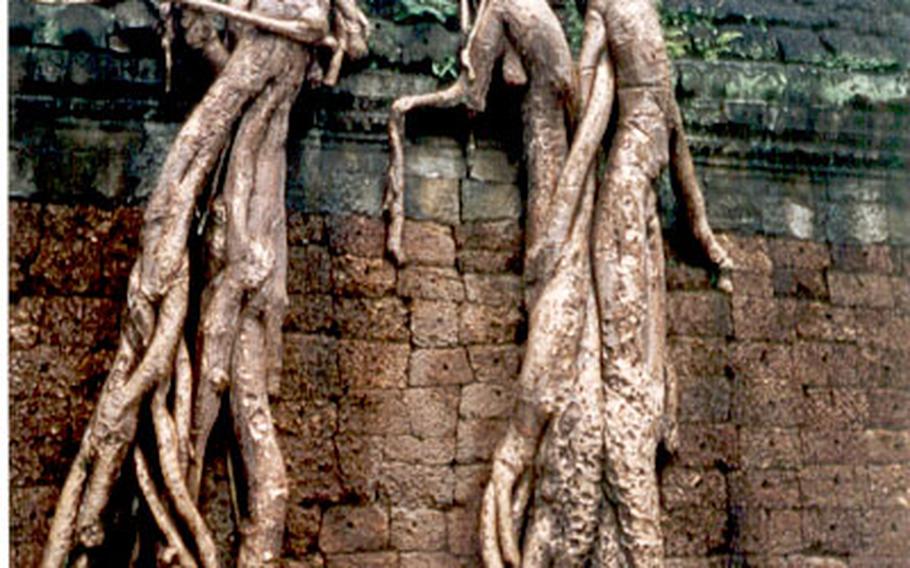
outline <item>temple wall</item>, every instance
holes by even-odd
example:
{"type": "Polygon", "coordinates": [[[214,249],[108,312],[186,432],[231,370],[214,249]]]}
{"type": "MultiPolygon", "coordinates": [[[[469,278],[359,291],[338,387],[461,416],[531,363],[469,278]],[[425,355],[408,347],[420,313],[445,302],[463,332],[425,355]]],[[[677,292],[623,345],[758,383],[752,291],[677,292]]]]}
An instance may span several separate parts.
{"type": "MultiPolygon", "coordinates": [[[[714,227],[719,228],[737,263],[732,297],[715,290],[674,216],[671,198],[664,189],[671,359],[681,380],[681,447],[660,469],[668,566],[905,566],[910,554],[910,297],[910,79],[906,67],[910,13],[900,2],[848,3],[665,0],[665,22],[676,57],[677,86],[714,227]]],[[[477,566],[477,509],[492,450],[508,419],[526,326],[521,283],[523,184],[518,96],[497,85],[488,115],[469,120],[461,110],[416,114],[410,120],[406,249],[413,262],[400,269],[384,258],[380,203],[388,150],[384,133],[388,101],[400,94],[430,90],[447,79],[458,36],[432,17],[402,15],[394,2],[370,2],[377,24],[370,59],[345,67],[348,75],[336,89],[319,89],[302,97],[292,119],[288,189],[291,305],[285,327],[285,372],[280,385],[272,385],[273,406],[292,483],[285,552],[287,566],[381,567],[477,566]]],[[[201,63],[178,49],[173,92],[167,94],[149,13],[138,0],[116,9],[35,7],[18,0],[11,4],[10,321],[11,560],[14,567],[35,565],[63,481],[115,350],[128,273],[137,250],[142,204],[179,122],[207,84],[201,63]]],[[[213,465],[204,489],[205,512],[222,544],[233,530],[223,443],[213,436],[213,465]]]]}

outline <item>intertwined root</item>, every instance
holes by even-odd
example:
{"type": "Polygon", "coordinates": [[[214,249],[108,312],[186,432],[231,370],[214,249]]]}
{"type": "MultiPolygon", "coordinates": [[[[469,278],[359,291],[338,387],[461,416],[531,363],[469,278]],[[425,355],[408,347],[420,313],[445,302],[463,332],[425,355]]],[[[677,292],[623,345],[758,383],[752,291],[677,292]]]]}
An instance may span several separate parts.
{"type": "MultiPolygon", "coordinates": [[[[220,75],[184,125],[171,148],[146,210],[141,253],[131,274],[121,338],[117,355],[62,491],[42,560],[44,568],[88,564],[92,552],[106,540],[102,516],[130,451],[139,489],[165,542],[158,549],[159,564],[213,567],[219,564],[215,542],[197,507],[206,447],[224,393],[230,390],[232,417],[247,482],[247,518],[241,520],[240,566],[260,566],[277,561],[282,541],[288,491],[284,465],[268,406],[268,385],[277,383],[281,369],[281,328],[287,303],[285,287],[287,263],[284,193],[286,164],[285,147],[290,109],[304,79],[322,74],[305,45],[327,46],[336,49],[325,82],[336,81],[344,54],[357,58],[365,53],[370,24],[353,0],[333,0],[330,11],[292,22],[209,0],[177,0],[196,8],[256,27],[241,32],[235,49],[230,54],[202,16],[189,17],[189,44],[202,49],[220,75]],[[135,443],[141,416],[151,415],[159,471],[153,471],[147,453],[135,443]],[[202,255],[191,252],[193,232],[205,232],[207,250],[202,255]],[[203,221],[195,221],[196,206],[208,202],[203,221]],[[190,267],[190,259],[205,258],[206,267],[190,267]],[[224,163],[228,161],[223,190],[218,188],[224,163]],[[201,298],[190,297],[191,291],[202,290],[201,298]],[[189,310],[201,303],[198,315],[189,310]]],[[[165,40],[168,63],[173,21],[167,17],[165,40]]]]}

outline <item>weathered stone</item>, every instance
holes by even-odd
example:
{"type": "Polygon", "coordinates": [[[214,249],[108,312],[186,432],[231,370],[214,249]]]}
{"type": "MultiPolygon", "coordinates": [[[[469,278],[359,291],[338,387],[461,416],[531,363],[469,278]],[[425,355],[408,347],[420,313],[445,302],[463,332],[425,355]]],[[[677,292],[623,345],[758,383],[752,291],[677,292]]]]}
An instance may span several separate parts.
{"type": "Polygon", "coordinates": [[[436,300],[450,302],[458,302],[463,301],[465,293],[460,274],[453,268],[446,268],[415,266],[403,269],[400,273],[398,288],[398,293],[401,297],[425,300],[436,300]]]}
{"type": "Polygon", "coordinates": [[[304,556],[317,542],[322,515],[319,506],[303,506],[298,503],[292,503],[288,508],[286,520],[286,531],[285,550],[295,555],[304,556]]]}
{"type": "Polygon", "coordinates": [[[466,418],[508,418],[512,413],[515,402],[514,394],[510,388],[506,386],[492,383],[478,383],[463,387],[459,412],[460,416],[466,418]]]}
{"type": "Polygon", "coordinates": [[[482,344],[489,343],[502,344],[511,343],[516,340],[519,326],[522,321],[522,314],[516,306],[493,306],[470,303],[466,303],[461,306],[459,314],[460,318],[458,333],[460,341],[465,344],[482,344]]]}
{"type": "Polygon", "coordinates": [[[442,511],[424,508],[413,509],[393,507],[391,514],[391,539],[390,543],[393,548],[400,551],[432,551],[443,550],[446,545],[445,515],[442,511]]]}
{"type": "Polygon", "coordinates": [[[456,242],[459,248],[466,249],[497,251],[511,251],[520,249],[522,244],[522,229],[516,221],[487,221],[462,224],[456,227],[455,236],[456,242]]]}
{"type": "Polygon", "coordinates": [[[477,274],[465,274],[465,285],[467,296],[469,302],[499,306],[512,306],[519,305],[522,301],[522,295],[521,282],[519,276],[504,274],[499,275],[477,274]]]}
{"type": "Polygon", "coordinates": [[[685,507],[697,507],[723,509],[726,505],[727,496],[724,476],[716,470],[710,470],[704,471],[695,469],[675,467],[671,467],[663,472],[661,487],[662,502],[667,511],[685,507]]]}
{"type": "Polygon", "coordinates": [[[288,242],[290,246],[302,246],[312,244],[324,244],[325,236],[325,218],[319,215],[307,214],[297,211],[289,211],[286,222],[287,226],[288,242]]]}
{"type": "Polygon", "coordinates": [[[520,217],[522,210],[521,193],[517,185],[509,183],[490,183],[467,179],[462,182],[461,189],[461,218],[463,222],[486,221],[516,219],[520,217]]]}
{"type": "Polygon", "coordinates": [[[334,324],[334,305],[332,296],[325,294],[291,294],[289,298],[289,304],[285,327],[286,331],[305,333],[325,333],[330,331],[334,324]]]}
{"type": "Polygon", "coordinates": [[[469,359],[476,379],[481,382],[492,382],[507,383],[515,380],[519,373],[521,362],[521,349],[513,345],[473,345],[468,348],[469,359]]]}
{"type": "Polygon", "coordinates": [[[284,338],[284,370],[280,390],[282,399],[307,401],[322,400],[339,396],[344,388],[339,376],[337,364],[337,341],[325,336],[288,333],[284,338]]]}
{"type": "Polygon", "coordinates": [[[458,392],[457,387],[436,387],[434,388],[410,388],[405,390],[403,395],[412,434],[420,437],[454,436],[458,409],[458,392]]]}
{"type": "Polygon", "coordinates": [[[323,294],[331,292],[331,259],[325,247],[312,245],[301,247],[291,247],[288,252],[288,278],[287,289],[290,294],[300,293],[305,294],[323,294]]]}
{"type": "Polygon", "coordinates": [[[411,431],[408,408],[401,391],[393,389],[357,391],[348,394],[340,403],[340,417],[341,431],[345,433],[380,435],[389,434],[407,434],[411,431]]]}
{"type": "Polygon", "coordinates": [[[831,292],[831,300],[833,304],[844,306],[864,306],[878,308],[891,308],[894,304],[894,298],[892,292],[891,280],[886,276],[878,274],[848,273],[835,271],[827,271],[828,285],[831,292]]]}
{"type": "Polygon", "coordinates": [[[398,552],[370,552],[364,553],[328,555],[326,559],[326,568],[398,568],[399,564],[398,552]]]}
{"type": "Polygon", "coordinates": [[[459,180],[454,178],[439,178],[408,175],[405,179],[405,213],[407,217],[414,219],[439,222],[453,225],[458,223],[460,217],[459,180]]]}
{"type": "Polygon", "coordinates": [[[369,505],[361,507],[341,506],[331,507],[325,511],[321,529],[319,533],[319,549],[329,554],[337,553],[380,550],[386,548],[389,542],[389,516],[385,509],[377,505],[369,505]]]}
{"type": "Polygon", "coordinates": [[[401,554],[400,564],[401,568],[462,568],[462,563],[458,557],[446,552],[408,552],[401,554]]]}
{"type": "Polygon", "coordinates": [[[454,473],[452,467],[448,465],[426,465],[409,463],[387,462],[382,465],[380,476],[380,486],[386,498],[395,506],[411,508],[427,507],[436,508],[449,506],[453,503],[454,485],[454,473]]]}
{"type": "Polygon", "coordinates": [[[870,502],[869,489],[869,481],[865,468],[857,468],[851,465],[825,465],[823,466],[806,466],[800,469],[799,476],[800,495],[804,505],[808,507],[840,507],[867,508],[870,502]]]}
{"type": "Polygon", "coordinates": [[[451,436],[441,437],[421,437],[410,435],[387,436],[384,447],[384,458],[388,461],[407,462],[411,461],[428,465],[443,465],[451,463],[455,456],[455,438],[451,436]]]}
{"type": "Polygon", "coordinates": [[[338,343],[338,364],[342,383],[352,389],[403,388],[407,383],[407,371],[409,352],[409,345],[356,340],[345,340],[338,343]]]}
{"type": "Polygon", "coordinates": [[[390,262],[381,258],[366,258],[344,255],[332,259],[332,278],[334,294],[338,296],[361,296],[376,297],[385,295],[394,290],[396,282],[396,271],[390,262]]]}
{"type": "Polygon", "coordinates": [[[409,337],[407,324],[408,318],[407,310],[400,298],[386,297],[381,299],[359,298],[342,298],[337,301],[335,309],[336,323],[341,334],[344,338],[394,341],[406,341],[409,337]]]}
{"type": "Polygon", "coordinates": [[[729,299],[719,292],[676,292],[668,296],[667,320],[670,334],[692,336],[725,336],[731,334],[733,328],[731,320],[729,299]]]}
{"type": "Polygon", "coordinates": [[[469,154],[468,161],[469,177],[481,181],[505,183],[514,183],[518,181],[518,165],[509,159],[509,155],[500,149],[479,147],[469,154]]]}
{"type": "Polygon", "coordinates": [[[362,216],[329,216],[326,226],[330,250],[336,255],[347,254],[362,257],[383,257],[385,249],[385,225],[381,219],[362,216]]]}
{"type": "Polygon", "coordinates": [[[798,468],[802,461],[802,448],[797,429],[769,428],[743,428],[740,432],[741,465],[747,469],[798,468]]]}
{"type": "Polygon", "coordinates": [[[415,344],[420,347],[446,347],[454,345],[458,342],[459,334],[459,305],[451,302],[417,300],[412,304],[411,321],[411,330],[415,344]]]}
{"type": "Polygon", "coordinates": [[[431,386],[461,384],[470,383],[474,378],[464,348],[446,348],[444,349],[420,349],[412,352],[409,367],[409,385],[414,386],[431,386]]]}
{"type": "Polygon", "coordinates": [[[455,262],[455,244],[450,227],[436,223],[405,220],[402,238],[402,246],[408,263],[449,267],[454,266],[455,262]]]}
{"type": "Polygon", "coordinates": [[[456,460],[458,464],[468,464],[489,460],[496,445],[501,437],[505,433],[507,422],[500,419],[464,419],[459,421],[457,433],[456,460]]]}

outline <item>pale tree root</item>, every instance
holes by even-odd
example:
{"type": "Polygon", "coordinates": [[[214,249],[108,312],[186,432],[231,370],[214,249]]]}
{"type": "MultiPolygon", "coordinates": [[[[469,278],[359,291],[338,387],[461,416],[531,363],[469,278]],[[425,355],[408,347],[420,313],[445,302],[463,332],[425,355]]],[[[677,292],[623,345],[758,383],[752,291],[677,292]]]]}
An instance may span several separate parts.
{"type": "Polygon", "coordinates": [[[553,266],[531,310],[528,341],[520,378],[523,396],[509,429],[494,453],[491,478],[485,494],[481,516],[482,556],[487,567],[504,565],[534,567],[583,565],[602,535],[613,537],[611,515],[605,514],[602,486],[604,412],[600,384],[599,331],[588,244],[594,196],[595,158],[609,120],[613,89],[612,76],[606,58],[600,58],[588,95],[580,98],[584,114],[558,182],[559,191],[539,241],[556,252],[553,266]],[[526,511],[527,491],[515,486],[517,481],[530,473],[536,460],[540,465],[534,473],[534,500],[530,512],[526,511]]]}
{"type": "Polygon", "coordinates": [[[163,462],[169,497],[174,499],[178,512],[194,537],[203,566],[217,566],[213,545],[191,499],[183,491],[182,459],[179,440],[185,439],[187,419],[186,383],[187,357],[183,347],[184,322],[187,313],[189,268],[187,245],[194,205],[231,131],[233,123],[242,112],[247,101],[257,95],[276,72],[273,55],[275,38],[256,37],[242,42],[216,82],[182,128],[164,164],[159,183],[148,204],[142,236],[142,252],[131,274],[127,308],[119,350],[62,492],[42,560],[42,567],[61,567],[69,562],[87,564],[87,553],[105,541],[101,517],[135,436],[139,409],[148,394],[176,373],[180,387],[178,420],[159,414],[155,426],[160,450],[169,452],[163,462]]]}

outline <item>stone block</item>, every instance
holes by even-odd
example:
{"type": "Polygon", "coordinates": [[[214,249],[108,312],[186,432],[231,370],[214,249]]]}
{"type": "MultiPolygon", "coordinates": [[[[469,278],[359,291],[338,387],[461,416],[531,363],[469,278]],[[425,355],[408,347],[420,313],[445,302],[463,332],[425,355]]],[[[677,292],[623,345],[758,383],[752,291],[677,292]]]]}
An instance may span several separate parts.
{"type": "Polygon", "coordinates": [[[378,550],[385,548],[389,542],[389,515],[385,509],[377,505],[365,506],[337,506],[328,508],[323,515],[322,527],[319,534],[319,549],[326,553],[354,552],[378,550]]]}
{"type": "Polygon", "coordinates": [[[489,481],[491,465],[484,463],[480,464],[460,465],[455,465],[455,503],[459,505],[476,505],[481,502],[486,485],[489,481]]]}
{"type": "Polygon", "coordinates": [[[491,148],[476,148],[468,157],[469,177],[476,180],[489,182],[514,183],[518,181],[518,164],[510,160],[508,154],[502,150],[491,148]]]}
{"type": "Polygon", "coordinates": [[[894,304],[891,281],[887,276],[879,274],[861,273],[850,273],[835,271],[827,271],[828,284],[831,294],[831,300],[833,304],[843,306],[861,306],[877,308],[892,308],[894,304]]]}
{"type": "Polygon", "coordinates": [[[408,218],[426,221],[433,221],[453,225],[458,223],[460,217],[459,180],[455,178],[440,178],[417,176],[406,176],[405,181],[406,188],[405,195],[405,213],[408,218]]]}
{"type": "Polygon", "coordinates": [[[333,258],[331,275],[334,293],[336,296],[358,296],[377,297],[385,295],[393,291],[396,284],[396,270],[390,262],[382,258],[367,258],[344,255],[333,258]]]}
{"type": "Polygon", "coordinates": [[[905,430],[910,429],[910,392],[902,389],[870,389],[868,393],[868,417],[867,426],[874,428],[884,428],[898,430],[905,430]]]}
{"type": "Polygon", "coordinates": [[[280,389],[281,400],[318,401],[340,396],[344,389],[337,367],[337,341],[326,336],[289,333],[284,336],[283,374],[280,389]]]}
{"type": "Polygon", "coordinates": [[[499,419],[464,419],[459,421],[457,433],[456,460],[458,464],[468,464],[489,461],[496,446],[505,432],[507,425],[507,421],[499,419]]]}
{"type": "Polygon", "coordinates": [[[863,464],[867,458],[865,434],[856,430],[805,430],[800,433],[802,452],[802,459],[804,464],[834,465],[841,464],[863,464]]]}
{"type": "Polygon", "coordinates": [[[401,299],[394,297],[387,297],[379,299],[361,298],[339,298],[335,306],[336,324],[340,333],[343,338],[358,339],[367,339],[385,341],[407,341],[409,337],[408,328],[408,313],[401,299]]]}
{"type": "Polygon", "coordinates": [[[428,465],[444,465],[449,464],[455,459],[455,440],[454,436],[438,437],[421,437],[410,435],[393,435],[386,438],[384,449],[384,457],[386,461],[410,462],[428,465]]]}
{"type": "MultiPolygon", "coordinates": [[[[445,513],[439,510],[424,508],[411,509],[409,508],[393,507],[391,513],[391,547],[399,551],[436,551],[445,549],[446,545],[445,513]]],[[[418,567],[424,564],[413,564],[418,567]]]]}
{"type": "Polygon", "coordinates": [[[326,294],[291,294],[289,298],[289,305],[285,325],[285,330],[290,332],[311,333],[327,333],[334,327],[334,309],[333,296],[326,294]]]}
{"type": "Polygon", "coordinates": [[[811,387],[804,390],[805,419],[807,428],[828,431],[836,429],[862,429],[871,416],[869,398],[865,389],[843,388],[817,388],[811,387]]]}
{"type": "Polygon", "coordinates": [[[761,469],[794,468],[800,467],[802,459],[802,447],[798,429],[768,428],[744,428],[740,430],[741,466],[747,470],[761,469]]]}
{"type": "Polygon", "coordinates": [[[513,251],[521,248],[523,236],[523,232],[518,222],[514,220],[504,221],[481,221],[462,224],[456,227],[455,236],[457,246],[462,249],[497,251],[513,251]]]}
{"type": "Polygon", "coordinates": [[[340,479],[347,498],[356,499],[362,502],[374,499],[378,489],[380,472],[383,461],[383,453],[384,437],[358,434],[340,433],[333,439],[337,449],[340,479]]]}
{"type": "Polygon", "coordinates": [[[730,498],[733,503],[747,509],[795,509],[801,506],[800,481],[799,475],[796,470],[776,469],[746,470],[732,474],[730,478],[730,498]]]}
{"type": "Polygon", "coordinates": [[[411,322],[411,331],[414,343],[419,347],[449,347],[454,345],[458,342],[459,334],[459,315],[460,307],[457,303],[436,301],[417,300],[412,303],[411,322]]]}
{"type": "Polygon", "coordinates": [[[516,306],[522,303],[522,289],[520,277],[516,275],[506,274],[498,274],[494,275],[469,273],[464,276],[467,300],[474,303],[498,306],[516,306]]]}
{"type": "Polygon", "coordinates": [[[459,415],[464,418],[479,418],[483,419],[498,418],[507,418],[512,415],[515,404],[515,396],[510,386],[493,383],[477,383],[462,387],[459,415]]]}
{"type": "Polygon", "coordinates": [[[678,419],[683,422],[696,423],[719,423],[728,421],[731,416],[732,392],[732,382],[725,377],[698,377],[681,376],[677,378],[679,382],[678,401],[678,419]]]}
{"type": "Polygon", "coordinates": [[[324,217],[320,215],[303,213],[299,211],[289,211],[287,215],[287,232],[289,245],[294,246],[302,246],[312,244],[324,244],[326,231],[325,226],[326,222],[324,217]]]}
{"type": "Polygon", "coordinates": [[[671,466],[663,471],[661,482],[661,501],[666,510],[672,510],[689,507],[725,509],[727,499],[725,478],[719,471],[712,469],[706,470],[671,466]]]}
{"type": "Polygon", "coordinates": [[[864,516],[862,510],[854,509],[829,508],[802,509],[802,519],[804,546],[810,549],[816,550],[835,555],[850,555],[864,548],[863,527],[864,516]]]}
{"type": "Polygon", "coordinates": [[[519,309],[513,306],[493,306],[470,303],[466,303],[461,306],[459,314],[460,320],[458,335],[461,342],[465,344],[485,344],[489,343],[500,344],[512,343],[516,341],[522,319],[522,315],[519,309]]]}
{"type": "Polygon", "coordinates": [[[410,350],[408,344],[401,344],[356,340],[343,340],[338,343],[338,364],[342,382],[350,388],[357,389],[379,389],[386,388],[395,389],[404,388],[407,383],[407,369],[410,350]]]}
{"type": "Polygon", "coordinates": [[[868,464],[889,464],[910,461],[910,432],[905,431],[875,430],[870,429],[863,432],[863,439],[868,457],[868,464]]]}
{"type": "Polygon", "coordinates": [[[349,393],[340,403],[340,428],[343,433],[378,435],[397,435],[410,433],[410,424],[407,405],[401,391],[390,389],[358,391],[349,393]]]}
{"type": "Polygon", "coordinates": [[[831,247],[831,264],[835,270],[853,272],[868,272],[882,274],[890,274],[896,271],[896,265],[892,248],[886,245],[862,245],[847,243],[833,243],[831,247]]]}
{"type": "Polygon", "coordinates": [[[288,276],[287,289],[290,294],[326,294],[332,291],[331,277],[332,273],[332,263],[326,247],[312,245],[301,247],[291,247],[288,251],[288,276]]]}
{"type": "Polygon", "coordinates": [[[805,466],[799,470],[799,481],[801,497],[804,507],[809,508],[815,507],[824,508],[842,507],[847,508],[867,508],[870,502],[869,487],[869,479],[865,468],[848,465],[821,465],[819,466],[805,466]]]}
{"type": "Polygon", "coordinates": [[[450,302],[459,302],[464,300],[465,291],[460,274],[453,268],[448,268],[417,266],[403,268],[400,274],[398,285],[398,293],[400,297],[427,300],[434,300],[450,302]]]}
{"type": "Polygon", "coordinates": [[[724,541],[725,514],[719,510],[697,507],[687,507],[674,510],[662,518],[663,531],[665,536],[665,547],[667,555],[687,557],[702,557],[707,555],[709,551],[718,548],[724,541]]]}
{"type": "Polygon", "coordinates": [[[824,301],[830,299],[829,287],[830,277],[827,282],[825,276],[821,271],[814,270],[786,269],[775,269],[773,276],[773,295],[778,296],[786,296],[809,300],[817,300],[824,301]]]}
{"type": "Polygon", "coordinates": [[[326,568],[399,568],[399,557],[398,552],[374,552],[347,554],[326,555],[326,568]]]}
{"type": "Polygon", "coordinates": [[[479,512],[475,507],[454,507],[447,511],[446,518],[447,535],[449,551],[462,556],[473,555],[480,549],[478,526],[479,512]]]}
{"type": "Polygon", "coordinates": [[[451,227],[431,222],[424,222],[405,220],[402,238],[402,246],[408,263],[424,265],[450,267],[455,265],[455,244],[451,227]]]}
{"type": "Polygon", "coordinates": [[[831,265],[831,261],[829,249],[827,244],[804,240],[782,239],[769,239],[767,245],[770,258],[775,269],[787,269],[796,270],[819,271],[826,269],[831,265]]]}
{"type": "Polygon", "coordinates": [[[489,273],[519,272],[521,264],[520,251],[516,249],[508,251],[494,251],[471,249],[463,249],[458,252],[458,269],[463,272],[489,273]]]}
{"type": "Polygon", "coordinates": [[[870,504],[871,508],[910,508],[910,464],[904,463],[885,466],[869,466],[868,471],[868,485],[870,504]]]}
{"type": "Polygon", "coordinates": [[[470,179],[462,180],[461,189],[461,218],[463,222],[486,221],[517,219],[521,216],[522,210],[521,192],[517,185],[510,183],[498,183],[482,182],[470,179]]]}
{"type": "Polygon", "coordinates": [[[738,465],[738,438],[736,428],[730,424],[710,425],[695,425],[681,424],[679,430],[680,446],[678,452],[679,465],[691,467],[713,467],[719,464],[725,467],[732,467],[738,465]]]}
{"type": "Polygon", "coordinates": [[[473,345],[468,348],[469,360],[476,379],[481,382],[488,382],[509,383],[515,380],[519,374],[522,357],[522,351],[520,347],[513,345],[473,345]]]}
{"type": "Polygon", "coordinates": [[[383,257],[385,249],[386,226],[381,218],[353,215],[349,216],[328,216],[326,227],[330,251],[337,255],[346,254],[362,257],[383,257]]]}
{"type": "Polygon", "coordinates": [[[463,565],[461,559],[447,552],[406,552],[401,555],[400,568],[461,568],[463,565]]]}
{"type": "Polygon", "coordinates": [[[452,505],[454,494],[454,473],[451,465],[428,465],[394,462],[387,462],[382,465],[380,476],[380,486],[382,493],[394,507],[417,508],[423,507],[434,508],[448,507],[452,505]]]}
{"type": "Polygon", "coordinates": [[[676,292],[669,295],[667,313],[669,333],[673,335],[696,336],[723,336],[730,335],[733,329],[731,318],[729,298],[719,292],[676,292]]]}
{"type": "Polygon", "coordinates": [[[411,434],[420,437],[429,437],[454,436],[456,427],[458,407],[458,387],[435,387],[433,388],[410,388],[405,390],[403,395],[410,425],[411,434]]]}
{"type": "Polygon", "coordinates": [[[409,385],[414,386],[432,386],[465,384],[474,381],[473,373],[466,354],[464,348],[456,348],[430,349],[420,349],[412,352],[409,367],[409,385]]]}
{"type": "Polygon", "coordinates": [[[298,503],[291,503],[288,508],[286,522],[285,552],[302,557],[317,544],[322,515],[319,506],[304,506],[298,503]]]}

